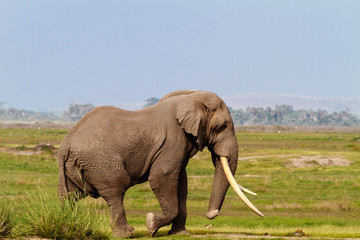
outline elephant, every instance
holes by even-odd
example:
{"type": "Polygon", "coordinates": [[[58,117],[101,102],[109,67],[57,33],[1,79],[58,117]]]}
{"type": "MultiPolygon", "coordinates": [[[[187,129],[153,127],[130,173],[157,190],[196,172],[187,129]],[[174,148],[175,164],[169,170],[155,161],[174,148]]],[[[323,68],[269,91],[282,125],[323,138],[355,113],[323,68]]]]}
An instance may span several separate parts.
{"type": "Polygon", "coordinates": [[[227,106],[222,99],[213,92],[193,90],[179,90],[167,94],[158,101],[155,105],[135,111],[127,111],[119,108],[108,106],[97,107],[88,113],[72,127],[64,138],[58,150],[59,177],[58,190],[59,196],[63,199],[67,199],[71,196],[76,196],[77,200],[88,195],[95,198],[102,197],[109,207],[113,235],[117,237],[128,237],[134,234],[134,228],[127,223],[123,202],[126,190],[133,185],[148,181],[162,209],[161,214],[147,213],[146,218],[146,223],[149,234],[153,237],[161,226],[172,224],[171,229],[168,234],[189,234],[185,227],[187,215],[186,204],[188,189],[186,167],[190,158],[207,147],[211,153],[212,162],[215,168],[213,183],[208,207],[207,218],[212,219],[217,216],[222,206],[229,184],[250,209],[260,216],[264,215],[245,197],[243,192],[253,193],[237,184],[234,178],[238,160],[238,146],[232,119],[227,106]]]}

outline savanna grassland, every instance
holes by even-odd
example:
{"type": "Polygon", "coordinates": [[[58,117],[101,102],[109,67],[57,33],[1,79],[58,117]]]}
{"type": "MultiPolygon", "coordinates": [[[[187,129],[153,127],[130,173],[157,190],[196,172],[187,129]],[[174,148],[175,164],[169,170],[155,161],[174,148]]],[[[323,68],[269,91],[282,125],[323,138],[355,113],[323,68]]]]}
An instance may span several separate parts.
{"type": "MultiPolygon", "coordinates": [[[[260,218],[250,211],[238,198],[232,189],[229,189],[225,201],[218,217],[211,221],[205,217],[211,190],[214,168],[208,151],[200,152],[190,160],[187,169],[189,184],[187,228],[193,236],[173,236],[168,238],[175,239],[202,238],[213,239],[239,239],[246,238],[245,234],[262,236],[266,234],[273,236],[296,236],[295,231],[300,230],[303,236],[318,237],[351,238],[360,237],[360,128],[355,128],[313,129],[277,128],[241,128],[237,133],[239,148],[239,162],[235,178],[241,185],[259,194],[248,197],[258,209],[264,213],[265,218],[260,218]]],[[[9,128],[0,130],[0,236],[14,239],[32,237],[56,239],[112,239],[108,208],[103,200],[87,198],[76,204],[60,205],[57,196],[57,183],[58,173],[56,150],[68,129],[33,129],[9,128]]],[[[145,216],[148,211],[160,211],[160,207],[148,184],[144,183],[130,188],[125,197],[125,205],[128,221],[136,230],[135,239],[149,238],[146,228],[145,216]]],[[[171,227],[164,227],[155,236],[163,238],[171,227]]]]}

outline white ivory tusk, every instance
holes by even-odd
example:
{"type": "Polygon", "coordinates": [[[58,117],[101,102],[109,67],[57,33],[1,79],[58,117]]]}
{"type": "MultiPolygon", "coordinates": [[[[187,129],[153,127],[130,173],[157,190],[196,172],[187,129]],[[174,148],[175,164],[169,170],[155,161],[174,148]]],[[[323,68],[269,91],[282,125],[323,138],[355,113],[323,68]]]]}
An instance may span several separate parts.
{"type": "Polygon", "coordinates": [[[230,169],[227,158],[225,157],[220,157],[220,160],[222,164],[227,179],[234,190],[243,202],[254,212],[258,215],[262,217],[264,217],[264,215],[248,200],[242,191],[238,186],[230,169]]]}
{"type": "Polygon", "coordinates": [[[252,195],[256,196],[257,194],[243,187],[239,184],[237,182],[238,187],[244,192],[249,194],[252,195]]]}

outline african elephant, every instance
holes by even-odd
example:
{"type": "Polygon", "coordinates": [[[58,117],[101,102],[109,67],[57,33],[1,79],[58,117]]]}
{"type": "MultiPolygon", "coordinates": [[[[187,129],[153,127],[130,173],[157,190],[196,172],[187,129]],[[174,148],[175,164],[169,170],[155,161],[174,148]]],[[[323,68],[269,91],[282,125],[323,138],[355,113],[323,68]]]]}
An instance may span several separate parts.
{"type": "Polygon", "coordinates": [[[241,190],[250,192],[237,184],[233,176],[236,170],[238,158],[238,147],[232,119],[225,103],[214,93],[203,91],[182,90],[169,93],[153,106],[136,111],[127,111],[113,107],[97,107],[86,115],[71,129],[63,140],[58,151],[59,175],[58,193],[60,197],[64,198],[73,192],[77,199],[89,195],[96,198],[102,196],[109,205],[114,236],[123,237],[131,236],[136,230],[127,223],[123,202],[125,192],[131,186],[148,181],[162,208],[162,213],[156,214],[150,212],[146,216],[146,222],[149,233],[152,237],[161,226],[172,224],[169,234],[186,234],[185,224],[187,215],[186,202],[188,190],[186,169],[189,159],[206,146],[210,150],[215,170],[211,195],[206,216],[211,219],[217,216],[230,183],[243,201],[258,215],[263,216],[261,212],[254,207],[244,195],[241,190]]]}

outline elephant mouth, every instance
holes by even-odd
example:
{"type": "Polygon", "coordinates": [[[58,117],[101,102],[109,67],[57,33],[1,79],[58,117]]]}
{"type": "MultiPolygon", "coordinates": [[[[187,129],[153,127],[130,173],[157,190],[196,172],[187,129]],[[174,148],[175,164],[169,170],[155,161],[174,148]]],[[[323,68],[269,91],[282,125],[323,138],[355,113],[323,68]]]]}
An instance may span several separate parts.
{"type": "Polygon", "coordinates": [[[236,193],[239,197],[245,204],[247,206],[255,213],[261,217],[265,217],[264,216],[249,200],[244,194],[243,192],[245,192],[252,195],[257,195],[257,194],[243,187],[237,183],[231,171],[229,166],[227,157],[220,157],[220,160],[224,170],[225,174],[225,175],[231,186],[236,193]]]}

